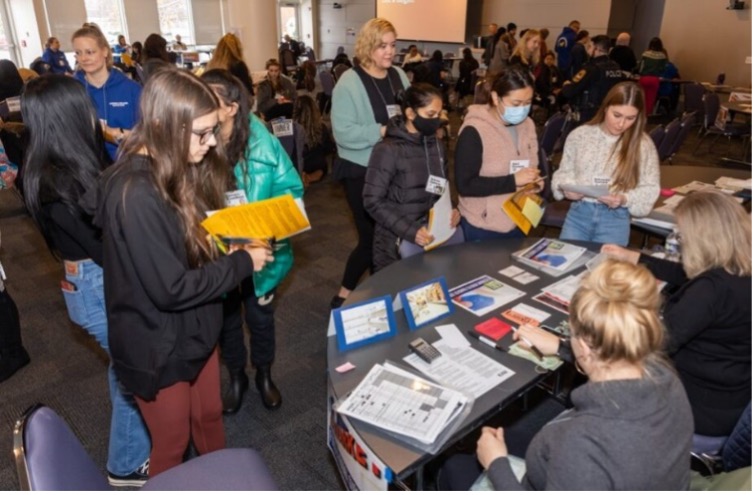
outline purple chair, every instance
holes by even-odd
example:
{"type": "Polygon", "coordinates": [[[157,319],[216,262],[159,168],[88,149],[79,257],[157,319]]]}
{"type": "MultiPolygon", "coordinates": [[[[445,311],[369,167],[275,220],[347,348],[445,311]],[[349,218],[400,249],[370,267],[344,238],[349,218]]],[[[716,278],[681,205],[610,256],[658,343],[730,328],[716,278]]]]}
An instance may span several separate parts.
{"type": "Polygon", "coordinates": [[[660,124],[655,127],[649,134],[650,137],[654,143],[659,153],[659,148],[665,134],[664,126],[660,124]]]}
{"type": "Polygon", "coordinates": [[[673,148],[680,133],[681,129],[680,119],[676,118],[665,127],[665,133],[658,149],[658,153],[660,162],[664,161],[672,156],[673,148]]]}
{"type": "MultiPolygon", "coordinates": [[[[61,417],[48,407],[38,404],[26,411],[16,423],[14,429],[14,453],[21,490],[43,491],[108,491],[112,490],[101,470],[97,467],[84,449],[81,443],[61,417]]],[[[269,491],[278,489],[260,455],[252,449],[223,449],[193,459],[152,478],[143,486],[141,490],[199,490],[203,491],[248,490],[262,490],[269,491]]]]}

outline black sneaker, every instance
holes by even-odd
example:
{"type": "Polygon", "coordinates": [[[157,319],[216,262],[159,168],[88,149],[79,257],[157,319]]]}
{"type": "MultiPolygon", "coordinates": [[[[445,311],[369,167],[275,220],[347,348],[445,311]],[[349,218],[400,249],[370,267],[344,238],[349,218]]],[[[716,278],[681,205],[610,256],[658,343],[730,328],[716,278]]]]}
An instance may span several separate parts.
{"type": "Polygon", "coordinates": [[[147,459],[137,470],[125,476],[121,476],[108,472],[108,481],[111,486],[116,487],[140,487],[144,485],[149,478],[149,459],[147,459]]]}

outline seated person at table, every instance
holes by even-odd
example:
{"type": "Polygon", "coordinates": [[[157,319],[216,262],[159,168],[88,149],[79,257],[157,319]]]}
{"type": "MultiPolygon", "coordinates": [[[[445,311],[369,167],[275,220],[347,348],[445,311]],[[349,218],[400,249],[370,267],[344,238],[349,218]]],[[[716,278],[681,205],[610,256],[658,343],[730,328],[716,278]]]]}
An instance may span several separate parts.
{"type": "Polygon", "coordinates": [[[646,116],[643,91],[636,83],[622,82],[613,87],[608,93],[594,118],[568,135],[559,169],[553,175],[551,186],[554,197],[558,200],[566,198],[572,201],[560,234],[560,239],[620,244],[626,246],[629,240],[631,216],[645,216],[650,213],[659,195],[660,189],[659,161],[656,147],[645,132],[646,116]],[[595,198],[567,190],[567,186],[606,186],[607,193],[595,198]]]}
{"type": "MultiPolygon", "coordinates": [[[[375,272],[387,266],[398,259],[398,243],[403,240],[422,246],[430,245],[434,239],[428,229],[428,213],[449,185],[447,156],[443,145],[437,137],[437,131],[445,122],[441,119],[442,101],[440,90],[428,84],[421,83],[410,86],[400,97],[402,113],[389,121],[384,139],[376,144],[369,160],[363,192],[364,207],[376,223],[373,245],[373,263],[375,272]],[[440,188],[432,189],[435,184],[439,184],[440,188]]],[[[450,223],[456,227],[460,219],[460,214],[455,209],[450,223]]]]}
{"type": "MultiPolygon", "coordinates": [[[[555,335],[538,328],[522,326],[516,334],[523,346],[525,338],[547,355],[558,355],[574,364],[590,380],[572,391],[573,408],[565,411],[543,427],[533,438],[526,452],[525,473],[522,479],[514,473],[514,466],[521,464],[521,459],[509,457],[502,428],[484,427],[477,443],[477,459],[487,473],[478,479],[472,488],[505,490],[686,490],[690,480],[689,459],[693,421],[689,404],[679,379],[660,352],[663,339],[662,323],[659,317],[660,298],[654,277],[646,268],[615,260],[606,260],[586,277],[572,299],[570,316],[571,340],[560,341],[555,335]]],[[[456,469],[465,458],[458,456],[448,461],[441,475],[441,488],[469,489],[469,471],[456,469]]]]}
{"type": "Polygon", "coordinates": [[[293,112],[293,102],[296,97],[296,91],[295,84],[287,77],[281,74],[281,64],[275,59],[269,59],[266,64],[267,76],[258,84],[258,111],[264,115],[265,120],[269,121],[275,118],[283,116],[290,119],[293,112]]]}
{"type": "Polygon", "coordinates": [[[603,246],[603,252],[637,263],[646,264],[656,277],[680,288],[667,299],[662,311],[667,334],[667,351],[675,364],[692,406],[696,433],[709,436],[726,436],[730,434],[743,411],[751,400],[752,281],[751,274],[752,233],[751,219],[733,198],[717,191],[698,191],[681,200],[675,211],[682,252],[682,264],[646,256],[612,245],[603,246]]]}

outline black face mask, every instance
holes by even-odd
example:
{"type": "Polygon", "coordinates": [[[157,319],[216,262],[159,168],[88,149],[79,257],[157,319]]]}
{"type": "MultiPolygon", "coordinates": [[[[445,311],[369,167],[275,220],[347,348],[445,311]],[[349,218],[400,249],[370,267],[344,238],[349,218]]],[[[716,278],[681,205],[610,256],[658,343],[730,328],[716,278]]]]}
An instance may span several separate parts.
{"type": "Polygon", "coordinates": [[[439,117],[433,118],[425,118],[421,116],[417,113],[415,118],[413,122],[414,127],[424,136],[430,136],[435,135],[436,131],[440,128],[443,122],[439,117]]]}

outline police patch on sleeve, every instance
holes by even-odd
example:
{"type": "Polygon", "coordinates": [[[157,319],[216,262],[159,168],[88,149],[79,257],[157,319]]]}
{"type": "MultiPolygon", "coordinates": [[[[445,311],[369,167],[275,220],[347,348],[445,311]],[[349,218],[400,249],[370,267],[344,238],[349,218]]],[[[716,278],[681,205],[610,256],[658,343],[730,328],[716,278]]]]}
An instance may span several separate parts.
{"type": "Polygon", "coordinates": [[[574,83],[578,83],[586,74],[586,70],[585,69],[581,69],[573,78],[573,81],[574,83]]]}

